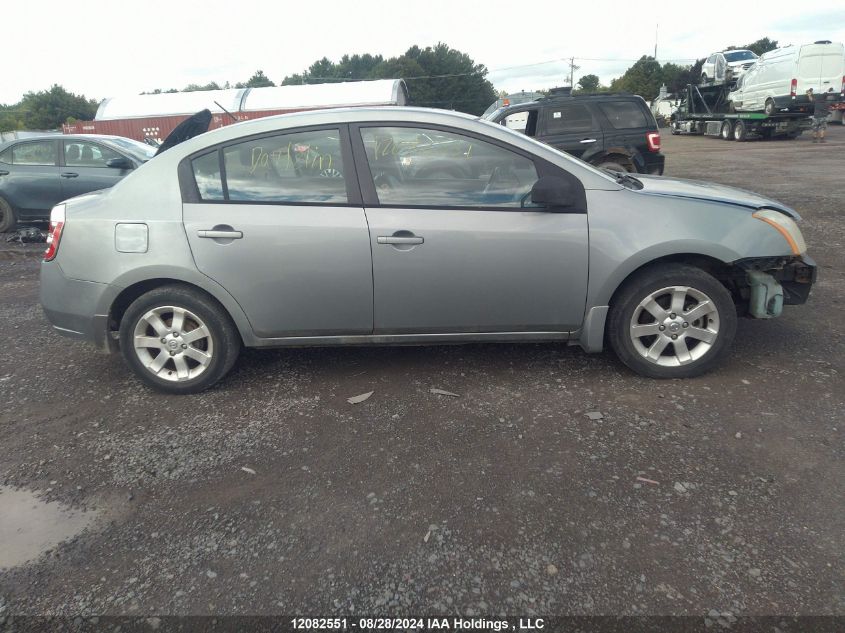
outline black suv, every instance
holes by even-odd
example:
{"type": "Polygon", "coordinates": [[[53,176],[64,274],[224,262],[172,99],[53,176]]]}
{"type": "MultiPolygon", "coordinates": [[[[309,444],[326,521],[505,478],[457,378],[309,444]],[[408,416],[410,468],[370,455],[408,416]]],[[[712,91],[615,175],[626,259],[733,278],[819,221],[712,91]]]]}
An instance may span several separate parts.
{"type": "Polygon", "coordinates": [[[665,157],[660,152],[660,135],[653,115],[641,97],[625,93],[610,93],[572,96],[567,89],[552,89],[548,96],[532,102],[497,109],[484,118],[493,122],[500,123],[575,156],[597,167],[625,171],[661,175],[664,170],[665,157]]]}

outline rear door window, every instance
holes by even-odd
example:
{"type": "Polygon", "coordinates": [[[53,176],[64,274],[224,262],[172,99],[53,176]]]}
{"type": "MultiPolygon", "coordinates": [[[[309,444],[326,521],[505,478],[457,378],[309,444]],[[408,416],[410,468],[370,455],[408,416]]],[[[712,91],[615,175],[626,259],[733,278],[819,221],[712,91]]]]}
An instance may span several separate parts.
{"type": "Polygon", "coordinates": [[[582,104],[561,104],[563,105],[547,108],[545,118],[545,133],[551,135],[585,131],[589,131],[595,128],[592,116],[588,107],[582,104]]]}
{"type": "Polygon", "coordinates": [[[55,141],[50,140],[48,141],[39,141],[22,143],[13,147],[11,153],[12,163],[18,165],[41,166],[55,166],[58,158],[57,145],[55,141]]]}
{"type": "Polygon", "coordinates": [[[223,147],[194,158],[191,165],[200,199],[204,201],[220,201],[289,204],[347,204],[349,199],[341,148],[341,137],[338,129],[298,131],[252,139],[223,147]],[[220,151],[222,155],[223,168],[221,172],[220,151]]]}
{"type": "Polygon", "coordinates": [[[297,132],[262,138],[223,148],[225,175],[229,200],[288,203],[346,204],[348,201],[339,131],[331,130],[297,132]]]}
{"type": "Polygon", "coordinates": [[[599,107],[614,129],[627,129],[648,127],[648,122],[642,108],[636,103],[632,101],[617,101],[613,102],[600,103],[599,107]]]}

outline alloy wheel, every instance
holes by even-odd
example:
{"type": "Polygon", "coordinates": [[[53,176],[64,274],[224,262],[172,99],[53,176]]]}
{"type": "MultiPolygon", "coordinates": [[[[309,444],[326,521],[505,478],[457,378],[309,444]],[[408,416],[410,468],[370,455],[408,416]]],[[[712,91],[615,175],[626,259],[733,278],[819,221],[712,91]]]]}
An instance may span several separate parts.
{"type": "Polygon", "coordinates": [[[669,367],[686,365],[697,361],[710,351],[719,336],[719,314],[714,301],[703,292],[688,286],[670,286],[652,292],[639,303],[633,312],[629,332],[633,346],[637,353],[650,363],[669,367]]]}
{"type": "Polygon", "coordinates": [[[149,372],[161,379],[174,382],[181,382],[195,379],[208,369],[214,353],[214,343],[209,327],[193,312],[177,306],[159,306],[148,311],[140,317],[135,326],[133,334],[133,342],[135,353],[142,364],[149,372]]]}

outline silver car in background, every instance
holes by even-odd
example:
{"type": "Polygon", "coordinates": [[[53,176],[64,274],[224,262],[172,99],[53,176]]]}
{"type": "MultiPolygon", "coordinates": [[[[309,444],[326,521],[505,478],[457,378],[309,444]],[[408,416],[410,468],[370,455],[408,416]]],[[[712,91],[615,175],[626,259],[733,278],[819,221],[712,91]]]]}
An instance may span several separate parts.
{"type": "Polygon", "coordinates": [[[129,367],[148,385],[171,393],[194,393],[217,383],[232,367],[242,347],[565,341],[596,353],[608,342],[622,362],[641,374],[660,378],[691,377],[713,368],[732,345],[738,315],[767,318],[779,315],[783,305],[806,302],[816,272],[791,208],[752,193],[705,183],[600,171],[564,153],[500,126],[459,114],[416,108],[372,108],[313,111],[243,122],[194,137],[147,162],[110,190],[69,200],[52,209],[50,243],[41,268],[41,299],[46,315],[59,333],[95,343],[101,350],[121,351],[129,367]]]}
{"type": "Polygon", "coordinates": [[[734,49],[711,54],[702,64],[700,83],[704,85],[711,83],[718,84],[734,82],[754,65],[758,57],[753,51],[742,49],[734,49]]]}

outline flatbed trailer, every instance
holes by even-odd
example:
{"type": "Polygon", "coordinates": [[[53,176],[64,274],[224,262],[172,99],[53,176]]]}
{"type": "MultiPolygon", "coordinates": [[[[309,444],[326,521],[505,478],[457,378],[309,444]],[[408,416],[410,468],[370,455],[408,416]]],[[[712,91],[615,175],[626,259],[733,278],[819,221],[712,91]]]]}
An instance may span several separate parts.
{"type": "Polygon", "coordinates": [[[793,112],[784,112],[768,115],[762,112],[733,112],[728,96],[730,88],[726,85],[708,86],[688,85],[683,98],[679,103],[676,111],[672,114],[670,126],[672,134],[687,134],[719,137],[725,140],[745,141],[756,138],[766,139],[778,137],[795,139],[811,126],[812,112],[812,105],[804,106],[793,112]]]}

